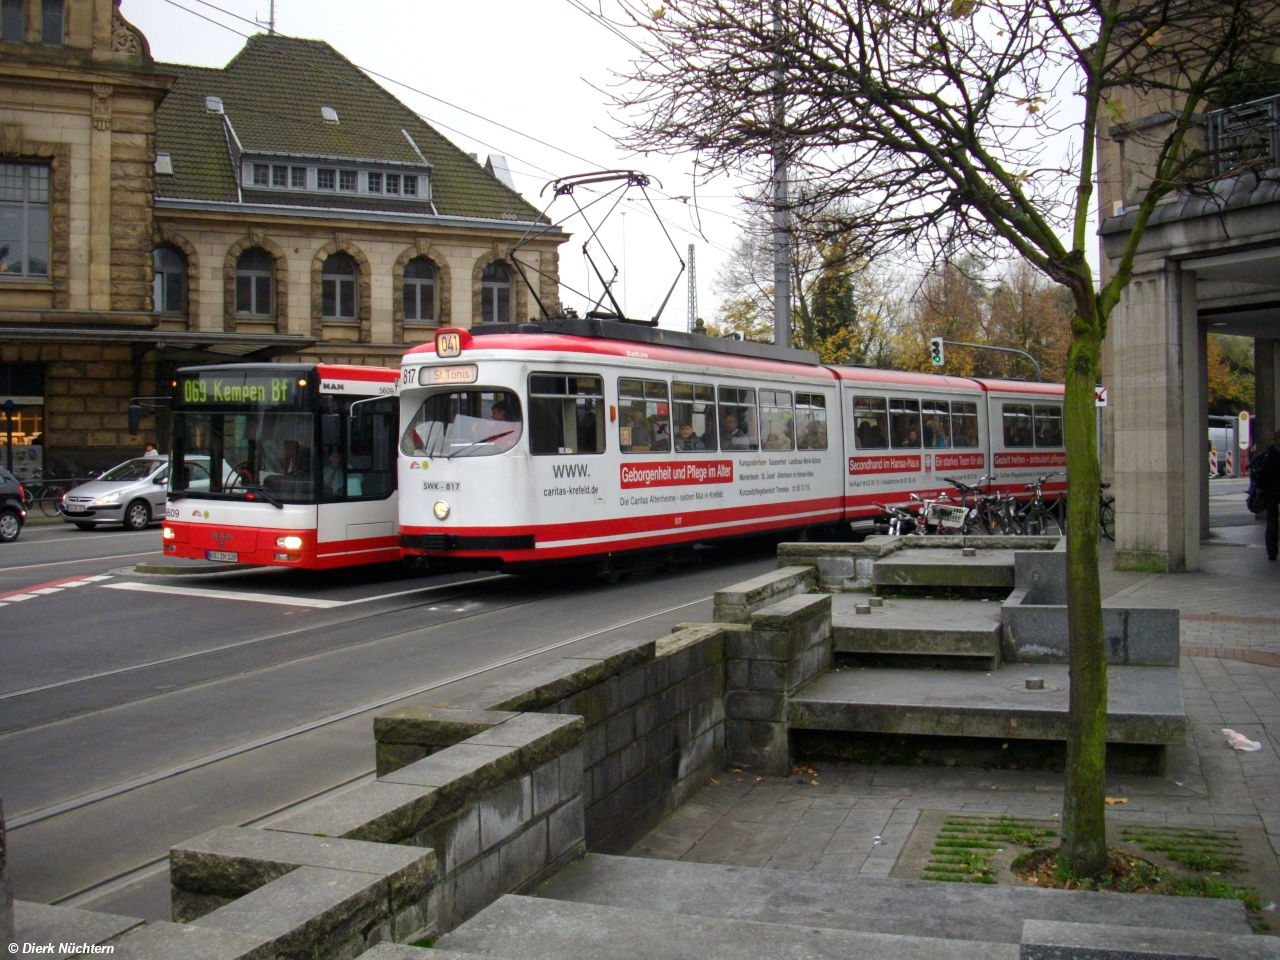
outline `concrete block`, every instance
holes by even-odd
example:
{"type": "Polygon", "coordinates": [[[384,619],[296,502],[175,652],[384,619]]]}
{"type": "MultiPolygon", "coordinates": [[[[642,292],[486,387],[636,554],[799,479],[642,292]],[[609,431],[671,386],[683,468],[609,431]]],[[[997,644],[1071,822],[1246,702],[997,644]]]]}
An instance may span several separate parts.
{"type": "Polygon", "coordinates": [[[621,714],[613,717],[606,723],[606,751],[611,754],[620,750],[635,739],[635,712],[629,710],[621,714]]]}
{"type": "Polygon", "coordinates": [[[470,862],[478,857],[481,851],[480,834],[480,815],[478,806],[473,805],[447,821],[444,828],[440,852],[443,858],[440,867],[443,874],[453,873],[462,865],[470,862]]]}
{"type": "Polygon", "coordinates": [[[588,728],[585,735],[583,747],[584,751],[584,762],[587,767],[593,766],[605,757],[607,750],[607,726],[603,722],[595,726],[588,728]]]}
{"type": "Polygon", "coordinates": [[[714,598],[714,620],[718,623],[749,623],[754,612],[783,598],[799,593],[805,593],[816,586],[817,576],[814,568],[807,566],[788,566],[717,591],[714,598]]]}
{"type": "Polygon", "coordinates": [[[391,923],[393,915],[387,900],[385,880],[366,874],[312,867],[300,868],[195,921],[192,925],[266,939],[281,954],[300,956],[336,956],[357,954],[380,938],[378,928],[391,923]]]}
{"type": "Polygon", "coordinates": [[[728,718],[736,720],[783,722],[787,715],[787,698],[783,692],[751,691],[733,691],[726,694],[726,710],[728,718]]]}
{"type": "Polygon", "coordinates": [[[532,816],[540,816],[560,802],[560,766],[559,757],[549,761],[533,771],[531,777],[532,799],[532,816]]]}
{"type": "Polygon", "coordinates": [[[517,749],[521,769],[528,770],[581,743],[586,726],[579,716],[537,713],[527,713],[517,715],[471,738],[458,746],[497,746],[517,749]]]}
{"type": "Polygon", "coordinates": [[[520,890],[527,880],[539,873],[548,861],[548,820],[538,819],[514,836],[499,848],[500,881],[503,892],[520,890]]]}
{"type": "Polygon", "coordinates": [[[452,906],[447,917],[441,916],[441,928],[448,928],[473,915],[496,900],[501,895],[500,884],[500,868],[499,851],[495,850],[458,869],[453,881],[452,906]]]}
{"type": "Polygon", "coordinates": [[[1023,925],[1020,960],[1266,960],[1280,957],[1280,939],[1263,936],[1234,936],[1190,930],[1175,930],[1148,927],[1028,920],[1023,925]]]}
{"type": "Polygon", "coordinates": [[[113,956],[119,960],[228,960],[275,960],[277,955],[271,941],[261,936],[177,923],[154,922],[138,929],[117,943],[113,956]]]}
{"type": "Polygon", "coordinates": [[[386,878],[397,906],[422,897],[433,882],[437,865],[434,851],[399,845],[310,836],[266,830],[225,826],[173,847],[170,853],[170,880],[174,887],[190,892],[238,898],[300,867],[309,866],[351,871],[386,878]]]}
{"type": "Polygon", "coordinates": [[[486,795],[499,785],[518,777],[521,772],[518,747],[492,746],[467,742],[446,749],[379,779],[376,783],[389,785],[394,784],[434,789],[437,793],[437,816],[444,816],[486,795]]]}
{"type": "Polygon", "coordinates": [[[548,855],[552,858],[560,856],[575,844],[583,842],[585,838],[584,802],[579,795],[550,813],[548,820],[548,855]]]}
{"type": "Polygon", "coordinates": [[[298,812],[278,819],[266,830],[390,843],[398,843],[412,836],[435,817],[439,794],[435,789],[418,784],[379,780],[335,796],[319,801],[298,812]]]}
{"type": "Polygon", "coordinates": [[[514,713],[476,709],[400,707],[374,718],[374,739],[380,744],[412,744],[436,750],[453,745],[518,716],[514,713]]]}
{"type": "MultiPolygon", "coordinates": [[[[99,945],[112,943],[128,932],[142,926],[142,919],[37,903],[15,899],[13,903],[14,927],[12,942],[57,945],[62,943],[99,945]]],[[[58,958],[76,956],[73,952],[65,954],[55,951],[51,956],[58,958]]]]}
{"type": "Polygon", "coordinates": [[[730,719],[726,721],[725,729],[727,761],[732,765],[748,768],[767,775],[784,776],[790,772],[787,724],[781,723],[730,719]]]}
{"type": "Polygon", "coordinates": [[[810,594],[793,596],[759,609],[752,614],[751,622],[754,633],[765,631],[782,631],[793,632],[798,629],[803,629],[813,622],[831,621],[832,597],[828,594],[810,594]]]}
{"type": "Polygon", "coordinates": [[[578,747],[565,753],[559,758],[560,780],[560,797],[566,800],[582,792],[584,769],[584,756],[582,747],[578,747]]]}
{"type": "Polygon", "coordinates": [[[517,780],[506,784],[498,788],[477,802],[480,816],[480,846],[482,851],[490,851],[524,824],[522,806],[523,794],[521,781],[517,780]]]}
{"type": "Polygon", "coordinates": [[[1064,549],[1051,551],[1037,550],[1021,550],[1014,553],[1014,571],[1015,587],[1027,589],[1030,603],[1044,605],[1066,604],[1066,555],[1064,549]]]}

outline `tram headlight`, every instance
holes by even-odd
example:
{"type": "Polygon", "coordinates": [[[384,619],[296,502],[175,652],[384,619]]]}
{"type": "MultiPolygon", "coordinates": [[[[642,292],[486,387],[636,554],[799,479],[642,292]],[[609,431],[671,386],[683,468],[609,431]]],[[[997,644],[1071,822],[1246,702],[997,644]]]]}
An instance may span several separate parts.
{"type": "Polygon", "coordinates": [[[297,536],[286,536],[277,538],[276,547],[295,550],[302,548],[302,538],[297,536]]]}
{"type": "Polygon", "coordinates": [[[443,521],[450,515],[450,507],[447,502],[440,500],[435,503],[433,507],[433,512],[437,519],[443,521]]]}

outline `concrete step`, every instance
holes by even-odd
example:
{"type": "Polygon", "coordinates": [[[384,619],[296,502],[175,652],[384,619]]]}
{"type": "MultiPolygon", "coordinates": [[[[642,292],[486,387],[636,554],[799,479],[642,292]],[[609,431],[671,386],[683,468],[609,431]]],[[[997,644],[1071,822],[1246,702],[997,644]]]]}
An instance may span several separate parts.
{"type": "Polygon", "coordinates": [[[52,944],[55,949],[43,956],[59,958],[83,955],[78,950],[62,951],[60,945],[101,945],[112,944],[128,932],[144,925],[143,919],[19,900],[14,900],[14,929],[15,943],[52,944]]]}
{"type": "Polygon", "coordinates": [[[917,548],[902,550],[875,561],[871,578],[877,588],[898,589],[950,588],[980,592],[1012,590],[1014,586],[1014,551],[1010,549],[977,549],[975,556],[965,557],[961,548],[943,549],[917,548]]]}
{"type": "Polygon", "coordinates": [[[893,598],[885,599],[882,606],[869,608],[869,612],[857,613],[858,608],[867,609],[867,597],[849,593],[833,595],[832,622],[834,653],[867,654],[898,657],[966,657],[987,659],[990,668],[997,666],[1001,647],[1002,625],[1000,604],[990,602],[893,598]]]}
{"type": "MultiPolygon", "coordinates": [[[[1018,948],[1015,944],[864,932],[813,925],[798,926],[664,912],[512,895],[506,895],[464,924],[437,940],[438,949],[505,960],[656,960],[741,960],[758,957],[773,960],[1018,960],[1018,948]]],[[[931,925],[919,922],[915,932],[931,925]]]]}
{"type": "Polygon", "coordinates": [[[851,871],[798,872],[591,854],[542,885],[535,893],[540,897],[584,903],[733,920],[910,935],[926,930],[932,938],[1019,944],[1025,919],[1208,932],[1220,936],[1249,936],[1250,929],[1240,901],[1121,894],[865,877],[851,871]]]}
{"type": "MultiPolygon", "coordinates": [[[[821,730],[887,734],[1065,741],[1067,728],[1069,675],[1067,665],[1041,664],[1033,666],[1006,665],[988,673],[964,671],[921,671],[878,668],[836,671],[824,675],[794,694],[788,707],[791,730],[821,730]],[[1025,683],[1030,677],[1043,680],[1043,689],[1030,690],[1025,683]]],[[[1186,716],[1178,667],[1114,666],[1108,669],[1108,712],[1107,739],[1109,743],[1163,745],[1185,742],[1186,716]]]]}
{"type": "Polygon", "coordinates": [[[1280,960],[1280,939],[1268,936],[1232,936],[1216,933],[1155,928],[1031,920],[1025,923],[1021,946],[1021,960],[1161,960],[1280,960]]]}

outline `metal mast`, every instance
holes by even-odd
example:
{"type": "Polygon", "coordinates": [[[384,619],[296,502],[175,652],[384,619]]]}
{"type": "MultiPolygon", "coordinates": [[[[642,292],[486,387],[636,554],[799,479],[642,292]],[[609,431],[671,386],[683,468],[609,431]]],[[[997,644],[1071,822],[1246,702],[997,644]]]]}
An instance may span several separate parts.
{"type": "Polygon", "coordinates": [[[691,242],[688,246],[688,312],[687,329],[690,333],[694,332],[697,316],[697,292],[695,246],[691,242]]]}
{"type": "Polygon", "coordinates": [[[268,27],[268,35],[275,35],[276,31],[275,27],[276,19],[276,15],[275,10],[276,4],[275,0],[269,0],[269,18],[265,21],[257,20],[258,23],[265,23],[268,27]]]}
{"type": "Polygon", "coordinates": [[[782,0],[773,0],[773,28],[775,43],[774,98],[773,183],[774,311],[774,344],[783,347],[791,347],[790,245],[790,220],[786,147],[784,136],[785,114],[784,89],[782,0]]]}

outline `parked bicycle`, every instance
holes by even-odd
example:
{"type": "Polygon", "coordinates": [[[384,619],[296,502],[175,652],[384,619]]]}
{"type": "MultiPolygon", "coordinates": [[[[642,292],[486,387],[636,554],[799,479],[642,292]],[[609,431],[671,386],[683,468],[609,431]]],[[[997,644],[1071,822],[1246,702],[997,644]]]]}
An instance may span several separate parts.
{"type": "Polygon", "coordinates": [[[1100,534],[1103,538],[1109,541],[1115,541],[1115,496],[1109,493],[1110,483],[1100,483],[1099,510],[1098,518],[1100,534]]]}
{"type": "Polygon", "coordinates": [[[84,481],[76,478],[60,479],[49,479],[37,477],[23,481],[24,493],[24,506],[30,512],[38,508],[46,517],[55,517],[60,515],[63,498],[68,490],[73,489],[84,481]]]}
{"type": "Polygon", "coordinates": [[[890,535],[897,536],[918,534],[923,531],[915,515],[905,508],[887,505],[876,502],[872,505],[879,507],[884,512],[888,519],[888,531],[890,535]]]}
{"type": "Polygon", "coordinates": [[[1041,477],[1032,483],[1026,484],[1025,489],[1033,491],[1035,496],[1017,513],[1018,532],[1024,535],[1064,534],[1065,530],[1062,522],[1054,508],[1057,504],[1051,505],[1045,501],[1042,494],[1042,488],[1045,483],[1060,472],[1056,472],[1041,477]]]}

